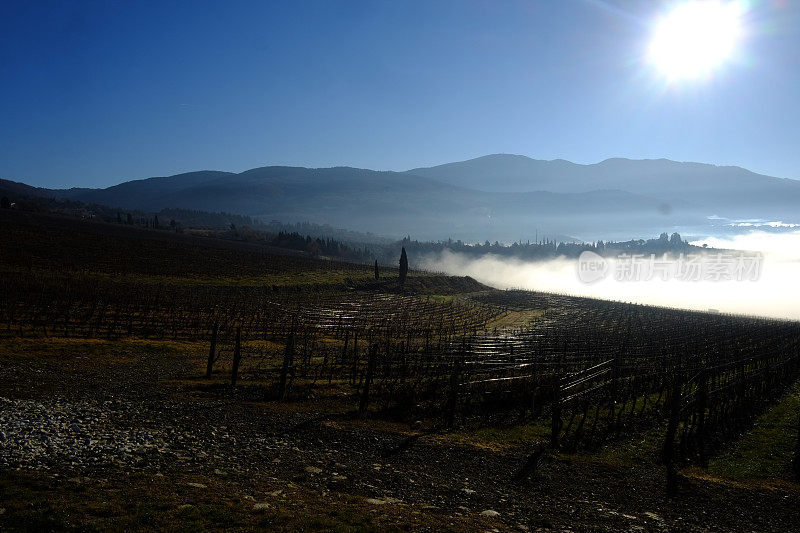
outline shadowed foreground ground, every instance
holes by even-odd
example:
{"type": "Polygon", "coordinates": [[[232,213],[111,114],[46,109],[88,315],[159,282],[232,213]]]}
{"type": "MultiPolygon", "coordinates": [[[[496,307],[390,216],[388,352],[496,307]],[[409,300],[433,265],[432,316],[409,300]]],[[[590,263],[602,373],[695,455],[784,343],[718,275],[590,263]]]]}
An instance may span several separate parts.
{"type": "Polygon", "coordinates": [[[536,428],[505,428],[424,436],[403,450],[400,444],[417,429],[376,415],[362,422],[349,416],[354,404],[334,387],[320,389],[313,400],[283,404],[263,401],[264,383],[244,383],[234,391],[224,385],[224,375],[211,381],[201,380],[203,345],[134,341],[109,342],[62,339],[11,339],[1,341],[0,358],[0,529],[39,530],[253,528],[324,530],[446,529],[505,530],[567,529],[578,530],[687,530],[786,531],[795,527],[800,491],[797,485],[782,479],[726,481],[689,470],[682,473],[680,494],[674,502],[664,498],[662,469],[656,464],[656,439],[615,444],[594,455],[546,455],[535,478],[521,485],[511,480],[537,438],[536,428]]]}

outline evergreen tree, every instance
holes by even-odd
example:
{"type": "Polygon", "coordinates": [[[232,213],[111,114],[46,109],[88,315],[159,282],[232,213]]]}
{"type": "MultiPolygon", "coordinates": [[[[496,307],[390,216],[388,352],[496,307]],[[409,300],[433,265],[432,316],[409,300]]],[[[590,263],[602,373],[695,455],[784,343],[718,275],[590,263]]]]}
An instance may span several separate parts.
{"type": "Polygon", "coordinates": [[[407,276],[408,270],[408,262],[405,247],[402,247],[400,259],[399,264],[399,283],[402,287],[404,284],[407,276]]]}

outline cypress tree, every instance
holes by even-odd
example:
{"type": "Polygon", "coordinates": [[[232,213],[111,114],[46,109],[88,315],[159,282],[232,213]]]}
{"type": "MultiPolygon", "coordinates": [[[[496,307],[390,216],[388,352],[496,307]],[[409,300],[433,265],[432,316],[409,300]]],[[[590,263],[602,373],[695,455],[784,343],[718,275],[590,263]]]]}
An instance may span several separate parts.
{"type": "Polygon", "coordinates": [[[402,287],[404,284],[407,276],[408,270],[408,263],[406,251],[402,246],[400,259],[399,264],[399,283],[402,287]]]}

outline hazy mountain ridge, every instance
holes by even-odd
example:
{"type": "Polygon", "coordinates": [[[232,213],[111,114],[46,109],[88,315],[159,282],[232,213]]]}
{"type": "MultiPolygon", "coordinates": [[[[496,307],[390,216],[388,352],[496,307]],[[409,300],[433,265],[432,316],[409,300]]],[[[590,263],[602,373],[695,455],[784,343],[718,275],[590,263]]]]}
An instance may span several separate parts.
{"type": "Polygon", "coordinates": [[[532,159],[525,156],[504,154],[494,154],[465,161],[409,170],[409,173],[490,192],[521,192],[533,190],[546,190],[554,192],[584,192],[599,189],[618,189],[640,194],[660,193],[666,191],[684,192],[717,189],[724,187],[784,187],[788,190],[800,190],[800,181],[763,175],[735,166],[718,166],[704,163],[678,162],[666,159],[650,159],[636,160],[621,158],[611,158],[597,163],[585,165],[558,159],[549,161],[532,159]]]}
{"type": "Polygon", "coordinates": [[[401,172],[378,171],[348,167],[316,168],[277,166],[259,167],[239,173],[203,171],[131,181],[103,189],[46,190],[16,184],[18,189],[37,195],[47,195],[122,208],[156,211],[167,207],[229,212],[287,222],[307,221],[396,236],[411,233],[421,238],[518,239],[538,232],[604,236],[627,231],[633,236],[689,224],[703,224],[706,217],[713,214],[731,218],[784,217],[794,214],[800,202],[800,181],[763,176],[738,167],[722,167],[698,163],[680,163],[664,159],[646,160],[610,159],[586,166],[563,160],[544,161],[516,155],[495,154],[465,161],[401,172]]]}

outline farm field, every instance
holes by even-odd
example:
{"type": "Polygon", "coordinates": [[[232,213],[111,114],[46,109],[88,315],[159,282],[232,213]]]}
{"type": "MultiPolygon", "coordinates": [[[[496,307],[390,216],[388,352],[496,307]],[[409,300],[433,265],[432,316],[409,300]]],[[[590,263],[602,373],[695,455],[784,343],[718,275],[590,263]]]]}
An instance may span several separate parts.
{"type": "Polygon", "coordinates": [[[414,272],[400,288],[396,270],[358,265],[168,234],[32,214],[3,213],[0,228],[0,528],[19,530],[279,529],[288,530],[685,530],[784,531],[794,528],[800,487],[792,478],[791,463],[797,432],[800,323],[684,311],[534,292],[493,290],[470,279],[414,272]]]}

